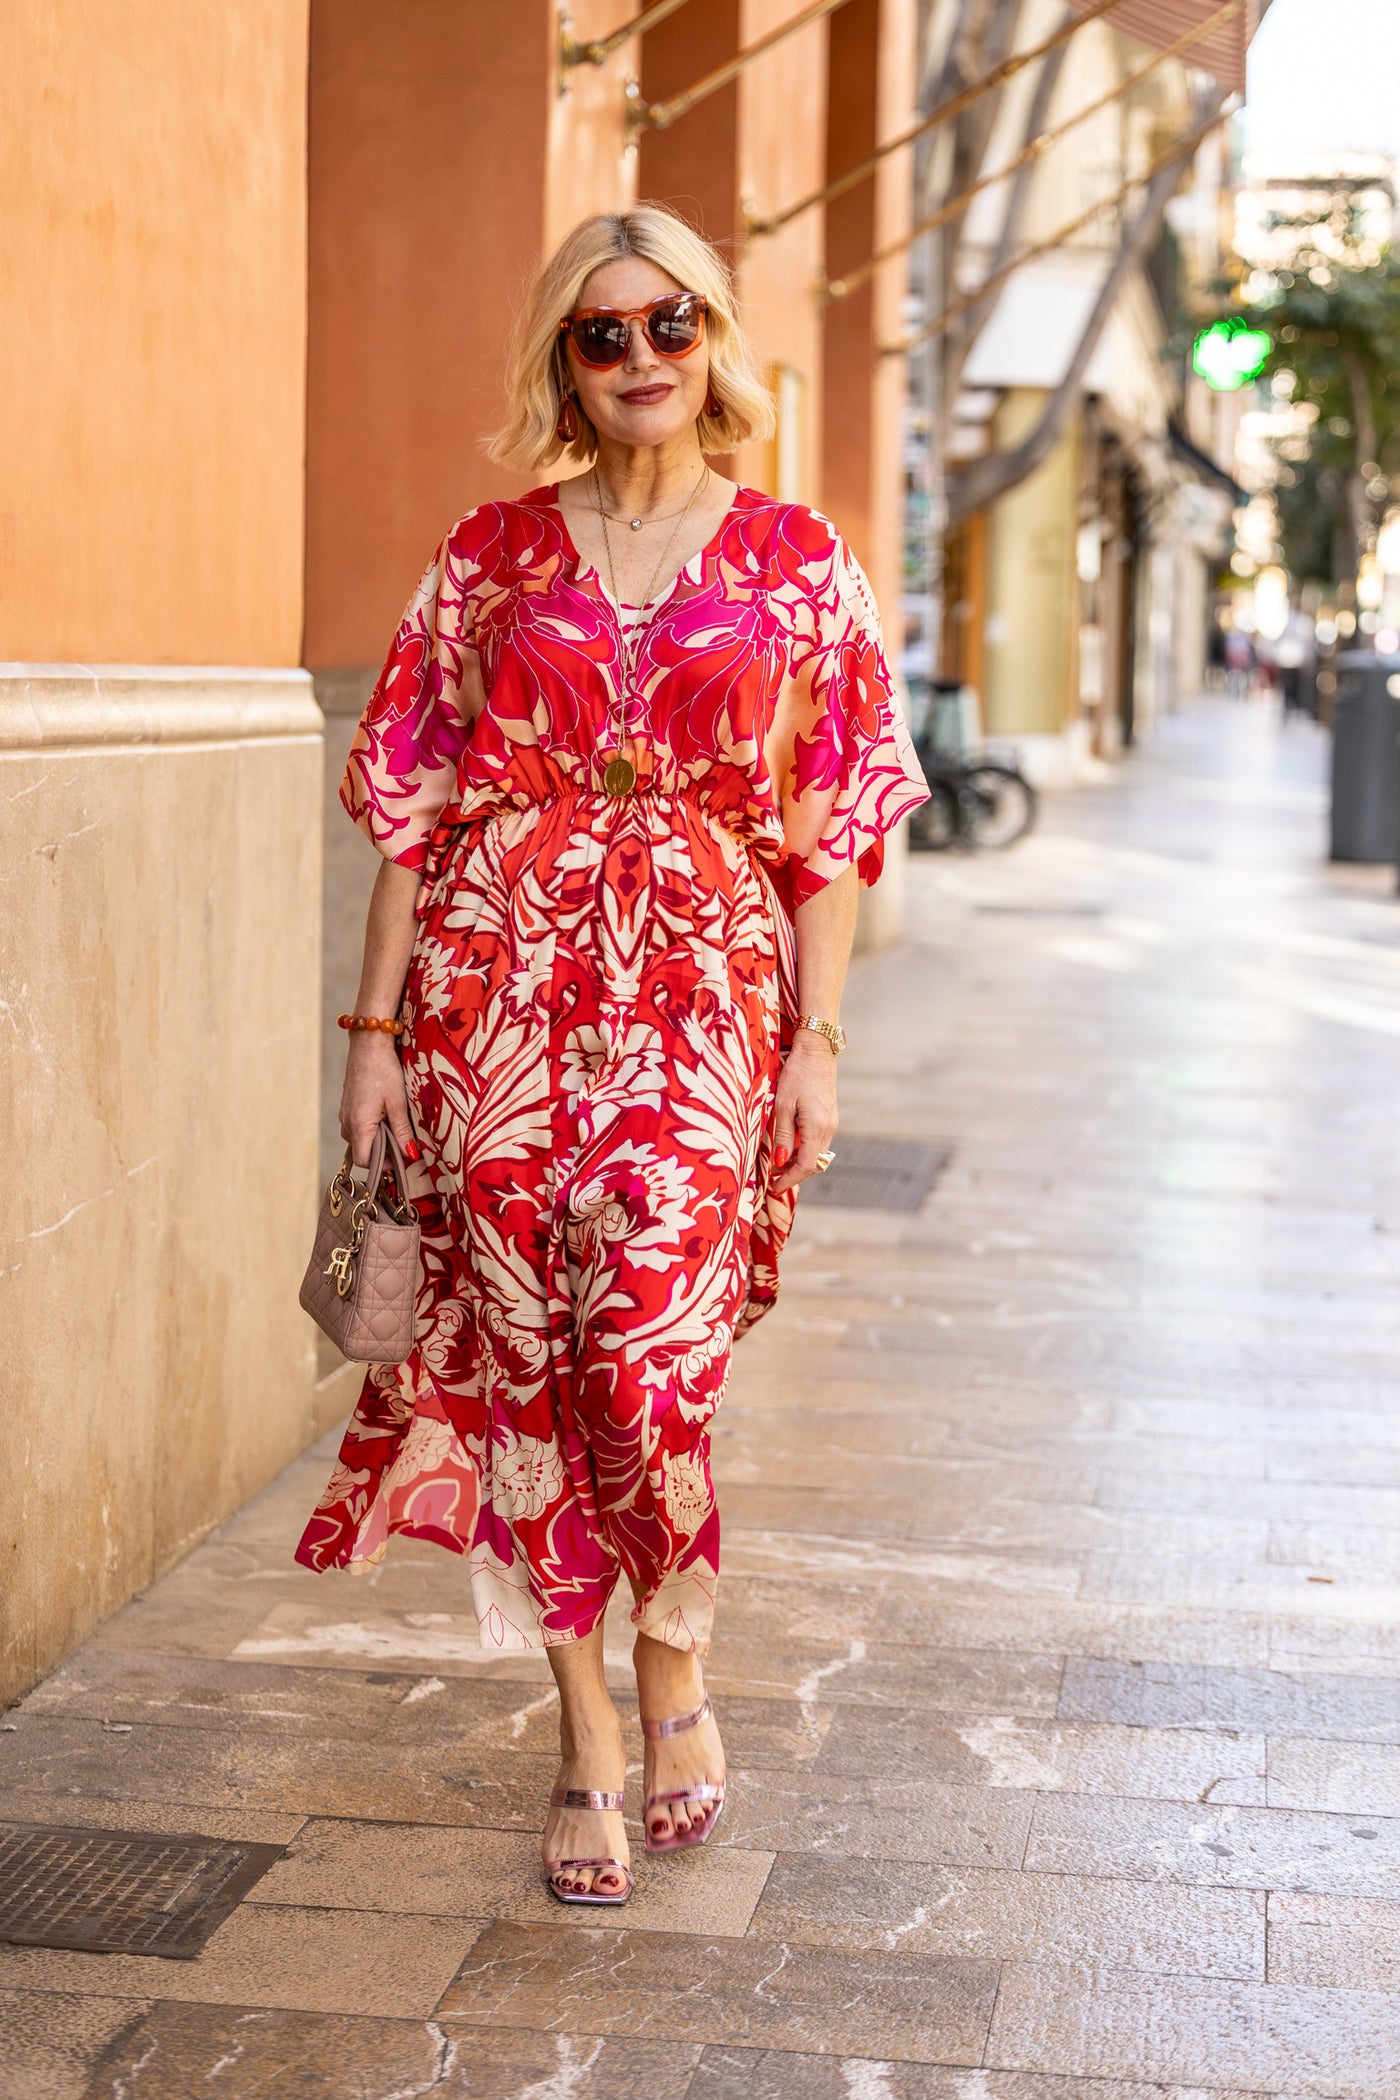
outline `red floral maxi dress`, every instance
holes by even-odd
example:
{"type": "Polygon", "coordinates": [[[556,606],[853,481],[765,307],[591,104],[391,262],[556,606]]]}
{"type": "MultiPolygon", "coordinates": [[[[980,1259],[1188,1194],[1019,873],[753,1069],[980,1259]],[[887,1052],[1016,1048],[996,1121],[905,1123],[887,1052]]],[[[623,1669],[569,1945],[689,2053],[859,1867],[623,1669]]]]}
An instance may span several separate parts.
{"type": "Polygon", "coordinates": [[[404,1364],[370,1368],[328,1487],[296,1553],[312,1569],[378,1560],[396,1531],[466,1554],[485,1646],[535,1648],[587,1635],[623,1573],[639,1588],[636,1627],[681,1648],[707,1649],[718,1570],[719,1523],[709,1471],[709,1426],[727,1379],[733,1341],[771,1305],[795,1198],[768,1190],[771,1114],[785,1032],[795,1015],[793,908],[854,862],[868,884],[880,873],[884,834],[927,795],[884,661],[870,587],[833,526],[812,511],[743,488],[714,536],[635,631],[635,680],[626,717],[637,790],[617,800],[602,791],[623,665],[620,612],[573,546],[553,486],[471,512],[449,532],[412,599],[354,742],[340,795],[382,854],[422,873],[401,1040],[410,1109],[424,1155],[410,1188],[424,1228],[414,1347],[404,1364]],[[470,722],[457,704],[468,652],[478,651],[485,708],[470,722]]]}

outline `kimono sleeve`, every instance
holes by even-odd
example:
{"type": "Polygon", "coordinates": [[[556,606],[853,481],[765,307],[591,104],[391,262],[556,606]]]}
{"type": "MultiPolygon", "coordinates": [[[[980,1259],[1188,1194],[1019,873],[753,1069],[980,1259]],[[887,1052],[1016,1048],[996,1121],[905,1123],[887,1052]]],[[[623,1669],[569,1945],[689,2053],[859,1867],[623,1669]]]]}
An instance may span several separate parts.
{"type": "Polygon", "coordinates": [[[841,536],[828,526],[826,547],[814,549],[805,566],[808,599],[803,637],[794,653],[793,671],[808,684],[802,724],[795,737],[792,785],[785,804],[784,825],[793,905],[798,905],[854,864],[862,886],[874,885],[883,867],[885,835],[929,795],[885,658],[878,611],[866,577],[841,536]]]}
{"type": "Polygon", "coordinates": [[[408,605],[352,743],[339,799],[356,824],[386,858],[413,870],[423,869],[430,831],[455,789],[458,763],[470,737],[472,724],[463,706],[463,680],[477,651],[470,601],[471,563],[463,561],[450,533],[439,548],[408,605]]]}

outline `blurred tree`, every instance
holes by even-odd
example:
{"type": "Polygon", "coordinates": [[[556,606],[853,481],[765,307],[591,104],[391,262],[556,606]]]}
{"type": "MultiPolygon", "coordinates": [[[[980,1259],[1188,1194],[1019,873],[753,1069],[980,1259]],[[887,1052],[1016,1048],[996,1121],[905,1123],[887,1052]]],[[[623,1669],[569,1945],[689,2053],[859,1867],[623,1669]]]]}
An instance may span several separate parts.
{"type": "Polygon", "coordinates": [[[1278,480],[1275,492],[1285,566],[1298,581],[1316,579],[1327,585],[1355,579],[1361,555],[1371,549],[1400,470],[1400,256],[1392,248],[1370,267],[1351,267],[1305,243],[1292,270],[1275,272],[1271,287],[1243,310],[1253,325],[1269,333],[1273,346],[1264,374],[1302,410],[1305,426],[1276,442],[1278,480]]]}

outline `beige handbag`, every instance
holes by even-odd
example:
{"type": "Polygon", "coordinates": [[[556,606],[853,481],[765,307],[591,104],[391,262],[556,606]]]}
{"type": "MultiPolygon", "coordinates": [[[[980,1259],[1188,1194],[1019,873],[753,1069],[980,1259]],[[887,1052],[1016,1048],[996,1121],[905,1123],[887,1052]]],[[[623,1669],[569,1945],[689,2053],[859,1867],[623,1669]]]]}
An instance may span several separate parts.
{"type": "Polygon", "coordinates": [[[420,1230],[416,1212],[408,1197],[407,1168],[398,1142],[385,1119],[376,1134],[363,1187],[352,1178],[350,1148],[328,1187],[320,1215],[313,1254],[300,1290],[300,1304],[348,1359],[372,1363],[400,1363],[412,1347],[414,1303],[418,1277],[420,1230]]]}

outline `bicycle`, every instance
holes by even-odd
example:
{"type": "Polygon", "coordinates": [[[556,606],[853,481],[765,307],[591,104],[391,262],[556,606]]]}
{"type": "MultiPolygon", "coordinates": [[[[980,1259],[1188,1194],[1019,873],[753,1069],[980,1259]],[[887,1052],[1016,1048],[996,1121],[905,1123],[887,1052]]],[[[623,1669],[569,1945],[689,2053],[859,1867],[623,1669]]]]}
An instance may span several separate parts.
{"type": "Polygon", "coordinates": [[[958,757],[921,740],[915,747],[929,786],[931,799],[910,815],[910,844],[917,851],[945,851],[954,848],[1004,850],[1024,836],[1035,823],[1039,808],[1036,791],[1013,761],[984,757],[958,757]]]}

